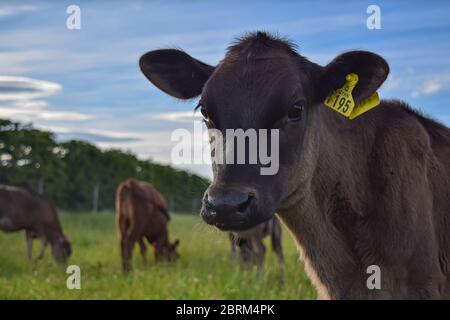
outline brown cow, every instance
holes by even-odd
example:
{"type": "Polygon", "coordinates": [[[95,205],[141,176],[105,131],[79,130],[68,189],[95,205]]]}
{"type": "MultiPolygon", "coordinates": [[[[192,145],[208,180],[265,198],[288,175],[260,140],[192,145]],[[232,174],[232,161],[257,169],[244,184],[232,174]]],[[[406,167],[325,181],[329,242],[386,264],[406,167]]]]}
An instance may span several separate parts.
{"type": "Polygon", "coordinates": [[[144,238],[154,247],[154,251],[155,261],[166,260],[170,262],[177,260],[179,256],[176,250],[180,240],[176,240],[172,245],[169,241],[168,224],[170,219],[165,198],[149,183],[130,178],[119,184],[116,193],[116,221],[120,238],[120,244],[123,270],[127,272],[131,270],[132,251],[136,242],[139,242],[142,258],[145,265],[146,263],[146,246],[144,238]]]}
{"type": "Polygon", "coordinates": [[[48,200],[41,196],[30,192],[22,188],[9,186],[0,185],[0,230],[7,232],[12,232],[25,230],[28,258],[32,261],[32,242],[34,238],[40,238],[42,241],[42,247],[37,259],[43,259],[46,246],[50,243],[52,250],[52,254],[55,261],[61,263],[65,262],[71,254],[71,246],[63,232],[55,208],[48,200]]]}
{"type": "Polygon", "coordinates": [[[224,59],[215,67],[204,63],[179,50],[172,49],[151,51],[140,58],[140,68],[147,78],[162,91],[181,99],[190,99],[201,95],[199,106],[208,126],[224,133],[229,129],[267,129],[279,133],[278,146],[279,169],[275,175],[260,175],[263,164],[213,164],[213,181],[205,194],[201,215],[206,222],[224,230],[237,230],[249,228],[269,219],[277,212],[296,239],[308,273],[317,287],[320,298],[347,299],[427,299],[450,298],[450,129],[414,111],[404,103],[395,100],[381,101],[380,105],[351,121],[324,105],[325,98],[345,84],[347,75],[354,73],[360,78],[352,94],[357,106],[373,95],[387,78],[389,66],[381,56],[365,51],[351,51],[338,56],[326,66],[320,66],[301,56],[290,42],[261,32],[245,36],[230,47],[224,59]],[[380,268],[374,276],[381,280],[381,287],[368,285],[369,271],[375,269],[380,268]]]}

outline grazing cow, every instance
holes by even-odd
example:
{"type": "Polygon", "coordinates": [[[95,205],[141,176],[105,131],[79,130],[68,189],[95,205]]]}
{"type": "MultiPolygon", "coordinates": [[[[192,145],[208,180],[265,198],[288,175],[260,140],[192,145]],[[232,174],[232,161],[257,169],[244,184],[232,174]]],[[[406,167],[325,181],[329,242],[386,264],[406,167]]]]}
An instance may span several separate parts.
{"type": "Polygon", "coordinates": [[[0,230],[7,232],[12,232],[25,230],[28,258],[32,260],[32,240],[39,237],[42,241],[42,247],[36,259],[43,259],[46,246],[50,243],[54,260],[59,263],[64,263],[71,254],[71,244],[63,233],[55,208],[48,200],[41,196],[30,192],[22,188],[9,186],[0,185],[0,230]]]}
{"type": "Polygon", "coordinates": [[[141,253],[144,264],[146,264],[146,250],[145,237],[152,246],[153,244],[155,261],[166,260],[170,262],[176,261],[179,257],[176,248],[179,244],[179,239],[172,243],[169,242],[168,223],[170,219],[165,198],[149,183],[130,178],[119,184],[116,193],[116,221],[120,238],[120,244],[123,270],[127,272],[131,270],[132,251],[136,242],[139,243],[141,253]]]}
{"type": "Polygon", "coordinates": [[[351,121],[325,105],[325,100],[345,84],[349,75],[355,74],[360,78],[352,93],[356,106],[364,105],[385,80],[389,72],[388,64],[381,56],[365,51],[351,51],[338,56],[326,66],[320,66],[301,56],[290,42],[259,31],[242,38],[229,48],[225,58],[215,67],[204,63],[179,50],[171,49],[151,51],[141,57],[139,66],[146,77],[161,90],[179,99],[190,99],[201,95],[199,106],[209,127],[223,132],[227,129],[279,129],[279,171],[274,175],[260,175],[261,164],[213,164],[213,181],[205,194],[201,215],[206,222],[223,230],[249,228],[270,219],[276,211],[295,237],[308,274],[316,286],[320,298],[345,299],[437,299],[450,297],[450,129],[443,125],[413,110],[405,103],[395,100],[382,101],[378,106],[351,121]],[[381,286],[371,287],[368,270],[375,270],[374,277],[380,279],[381,286]]]}
{"type": "Polygon", "coordinates": [[[267,236],[271,236],[272,247],[277,257],[281,269],[284,269],[284,259],[282,251],[281,225],[276,217],[273,218],[247,230],[235,232],[229,232],[229,237],[231,244],[232,257],[238,258],[245,263],[254,263],[261,267],[263,263],[266,249],[262,240],[267,236]]]}

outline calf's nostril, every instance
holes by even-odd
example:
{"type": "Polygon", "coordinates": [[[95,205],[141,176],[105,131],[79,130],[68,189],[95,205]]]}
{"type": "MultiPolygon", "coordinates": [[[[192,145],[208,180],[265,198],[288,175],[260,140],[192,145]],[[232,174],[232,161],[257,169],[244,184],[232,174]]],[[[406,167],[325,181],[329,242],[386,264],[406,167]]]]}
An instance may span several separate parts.
{"type": "Polygon", "coordinates": [[[213,223],[216,217],[216,212],[208,209],[201,212],[201,214],[202,218],[208,223],[213,223]]]}
{"type": "Polygon", "coordinates": [[[216,215],[216,211],[212,210],[209,210],[208,213],[209,218],[214,218],[216,215]]]}

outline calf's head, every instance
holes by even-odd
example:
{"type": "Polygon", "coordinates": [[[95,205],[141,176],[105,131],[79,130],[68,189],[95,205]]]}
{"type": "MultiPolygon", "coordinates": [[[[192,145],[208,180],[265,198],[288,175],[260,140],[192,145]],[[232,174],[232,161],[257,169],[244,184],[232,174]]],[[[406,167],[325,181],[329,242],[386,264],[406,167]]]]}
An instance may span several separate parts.
{"type": "Polygon", "coordinates": [[[54,239],[51,242],[52,255],[55,261],[59,263],[65,263],[72,253],[71,244],[67,238],[63,235],[59,235],[54,239]]]}
{"type": "Polygon", "coordinates": [[[224,59],[215,67],[202,62],[179,50],[167,49],[148,52],[140,58],[140,67],[145,76],[157,87],[169,95],[181,99],[190,99],[200,96],[199,107],[209,129],[213,128],[226,136],[227,129],[256,129],[259,137],[259,129],[266,129],[268,138],[274,130],[278,132],[277,148],[273,145],[274,141],[268,140],[267,149],[277,153],[279,168],[274,175],[261,175],[262,162],[239,164],[213,163],[213,181],[204,196],[201,214],[205,221],[223,230],[238,230],[247,229],[271,218],[276,210],[287,204],[290,197],[314,172],[313,164],[320,139],[315,138],[323,125],[322,114],[326,113],[333,118],[341,116],[323,106],[324,99],[334,90],[343,86],[347,73],[358,73],[359,81],[353,92],[354,101],[358,103],[372,95],[386,79],[389,69],[384,59],[373,53],[361,51],[351,51],[338,56],[330,63],[323,67],[309,61],[297,53],[291,42],[259,32],[246,36],[230,47],[224,59]]]}
{"type": "Polygon", "coordinates": [[[155,257],[157,261],[159,261],[176,262],[180,257],[179,252],[178,254],[177,248],[180,242],[177,238],[173,243],[168,242],[162,245],[156,245],[155,250],[155,257]]]}

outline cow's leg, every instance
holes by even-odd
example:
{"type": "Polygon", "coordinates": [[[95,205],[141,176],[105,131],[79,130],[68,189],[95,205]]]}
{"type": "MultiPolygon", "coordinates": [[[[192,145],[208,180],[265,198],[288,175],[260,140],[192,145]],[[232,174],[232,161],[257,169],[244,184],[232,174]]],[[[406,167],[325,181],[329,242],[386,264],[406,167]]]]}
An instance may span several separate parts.
{"type": "Polygon", "coordinates": [[[158,239],[152,243],[154,250],[154,257],[155,263],[161,262],[163,258],[162,256],[162,252],[163,244],[162,239],[158,239]]]}
{"type": "Polygon", "coordinates": [[[285,265],[284,258],[282,250],[282,245],[281,240],[282,242],[281,233],[281,227],[278,222],[274,223],[274,224],[272,232],[271,237],[272,248],[276,255],[280,269],[280,279],[281,283],[284,283],[285,277],[285,265]]]}
{"type": "Polygon", "coordinates": [[[262,268],[264,261],[265,253],[265,249],[266,249],[262,240],[262,238],[258,237],[252,237],[251,241],[252,245],[252,254],[254,258],[254,262],[256,263],[259,268],[262,268]]]}
{"type": "Polygon", "coordinates": [[[120,246],[122,262],[122,268],[124,273],[130,272],[131,268],[132,244],[128,231],[130,228],[130,224],[128,218],[121,212],[117,212],[117,222],[119,231],[120,241],[120,246]]]}
{"type": "Polygon", "coordinates": [[[147,248],[144,239],[144,237],[142,237],[139,241],[140,250],[142,258],[143,264],[145,266],[147,265],[147,261],[146,256],[147,248]]]}
{"type": "Polygon", "coordinates": [[[253,256],[252,255],[252,245],[250,241],[250,239],[246,238],[236,237],[235,240],[236,249],[237,253],[237,257],[241,263],[245,264],[252,263],[253,256]]]}
{"type": "Polygon", "coordinates": [[[29,260],[31,261],[32,259],[32,247],[33,239],[32,235],[29,231],[25,231],[26,240],[27,250],[27,255],[29,260]]]}
{"type": "Polygon", "coordinates": [[[281,227],[278,221],[274,221],[271,235],[271,239],[272,247],[277,257],[277,259],[281,269],[284,270],[284,258],[282,250],[282,240],[281,227]]]}
{"type": "Polygon", "coordinates": [[[131,267],[132,247],[132,243],[128,237],[123,237],[121,240],[121,247],[122,265],[123,271],[126,273],[130,271],[131,271],[131,267]]]}
{"type": "Polygon", "coordinates": [[[36,259],[39,260],[43,258],[44,256],[45,250],[48,244],[48,241],[46,237],[43,237],[42,240],[42,246],[40,251],[36,259]]]}
{"type": "Polygon", "coordinates": [[[231,232],[229,233],[228,234],[231,246],[231,255],[232,259],[237,259],[237,240],[236,236],[232,233],[231,232]]]}

